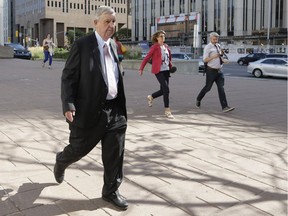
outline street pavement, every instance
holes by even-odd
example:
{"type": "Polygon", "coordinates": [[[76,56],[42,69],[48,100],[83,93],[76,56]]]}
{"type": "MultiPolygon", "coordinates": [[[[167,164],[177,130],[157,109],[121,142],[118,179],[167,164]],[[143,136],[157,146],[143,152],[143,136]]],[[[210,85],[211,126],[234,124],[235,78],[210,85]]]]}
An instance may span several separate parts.
{"type": "Polygon", "coordinates": [[[86,156],[67,169],[64,182],[60,185],[55,182],[53,171],[55,160],[55,153],[63,149],[68,144],[69,130],[61,111],[60,90],[60,79],[64,63],[60,61],[54,61],[52,70],[41,67],[41,62],[16,59],[0,59],[0,198],[0,216],[52,216],[57,215],[68,216],[116,216],[121,215],[136,216],[184,216],[188,215],[203,216],[287,216],[287,79],[273,79],[241,78],[226,76],[225,89],[229,105],[237,107],[233,112],[222,113],[215,85],[205,97],[200,109],[195,108],[195,98],[205,82],[205,76],[194,74],[182,74],[179,70],[170,78],[170,105],[175,118],[171,120],[164,117],[163,98],[154,99],[153,108],[147,105],[146,96],[159,88],[156,78],[148,71],[144,72],[143,76],[139,76],[137,70],[127,70],[124,77],[128,112],[128,128],[126,138],[126,145],[124,169],[125,178],[120,188],[120,193],[129,201],[129,210],[121,211],[101,199],[101,192],[103,181],[103,170],[100,144],[86,156]]]}

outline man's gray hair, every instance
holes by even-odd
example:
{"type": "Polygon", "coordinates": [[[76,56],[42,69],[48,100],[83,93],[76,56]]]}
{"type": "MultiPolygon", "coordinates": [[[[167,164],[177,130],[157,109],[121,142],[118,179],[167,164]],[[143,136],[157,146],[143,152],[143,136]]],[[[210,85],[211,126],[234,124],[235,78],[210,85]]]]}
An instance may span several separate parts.
{"type": "Polygon", "coordinates": [[[209,35],[210,39],[212,37],[217,37],[218,39],[219,35],[217,32],[211,32],[209,35]]]}
{"type": "Polygon", "coordinates": [[[101,15],[104,14],[116,14],[113,8],[112,8],[108,6],[101,6],[97,8],[95,12],[95,15],[94,20],[99,20],[101,15]]]}

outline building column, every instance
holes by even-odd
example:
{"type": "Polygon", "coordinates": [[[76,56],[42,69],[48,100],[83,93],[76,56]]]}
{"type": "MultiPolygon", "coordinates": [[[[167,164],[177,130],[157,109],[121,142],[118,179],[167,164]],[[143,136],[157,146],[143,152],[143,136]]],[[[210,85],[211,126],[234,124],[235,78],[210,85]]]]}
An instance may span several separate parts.
{"type": "Polygon", "coordinates": [[[221,0],[220,18],[220,35],[223,36],[227,36],[227,29],[228,13],[228,5],[227,0],[221,0]]]}
{"type": "Polygon", "coordinates": [[[252,8],[253,1],[247,1],[247,8],[249,8],[247,12],[246,18],[247,22],[247,32],[243,34],[246,35],[251,35],[252,33],[252,22],[253,18],[252,20],[253,14],[256,12],[252,10],[253,6],[252,8]]]}
{"type": "Polygon", "coordinates": [[[243,0],[236,0],[238,1],[234,1],[234,20],[234,36],[239,36],[243,35],[243,9],[244,11],[243,4],[243,0]]]}
{"type": "Polygon", "coordinates": [[[214,15],[214,6],[215,0],[213,0],[213,3],[211,3],[211,0],[208,2],[210,3],[206,5],[207,15],[208,15],[207,20],[207,31],[209,32],[213,32],[214,30],[214,22],[215,24],[214,15]]]}

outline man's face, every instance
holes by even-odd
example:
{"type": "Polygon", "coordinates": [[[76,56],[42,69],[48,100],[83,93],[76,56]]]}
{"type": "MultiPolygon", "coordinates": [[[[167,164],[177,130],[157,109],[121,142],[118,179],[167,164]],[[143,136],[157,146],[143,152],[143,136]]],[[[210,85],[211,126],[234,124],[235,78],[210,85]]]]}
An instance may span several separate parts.
{"type": "Polygon", "coordinates": [[[218,41],[218,37],[214,36],[212,36],[210,40],[212,44],[216,44],[218,41]]]}
{"type": "Polygon", "coordinates": [[[115,24],[116,18],[115,14],[111,14],[107,13],[108,14],[102,14],[97,22],[96,19],[94,22],[97,33],[101,36],[104,41],[108,40],[114,33],[115,31],[115,24]]]}

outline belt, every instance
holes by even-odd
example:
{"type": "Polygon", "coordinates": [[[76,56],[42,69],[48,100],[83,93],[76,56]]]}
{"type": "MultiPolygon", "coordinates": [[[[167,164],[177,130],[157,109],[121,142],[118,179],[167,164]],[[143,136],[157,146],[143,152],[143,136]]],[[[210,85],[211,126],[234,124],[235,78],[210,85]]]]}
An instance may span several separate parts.
{"type": "Polygon", "coordinates": [[[221,70],[221,68],[218,69],[209,67],[208,65],[207,68],[207,69],[211,71],[217,71],[217,72],[221,70]]]}
{"type": "Polygon", "coordinates": [[[105,101],[105,105],[110,105],[118,101],[118,98],[113,98],[115,99],[107,100],[105,101]]]}

